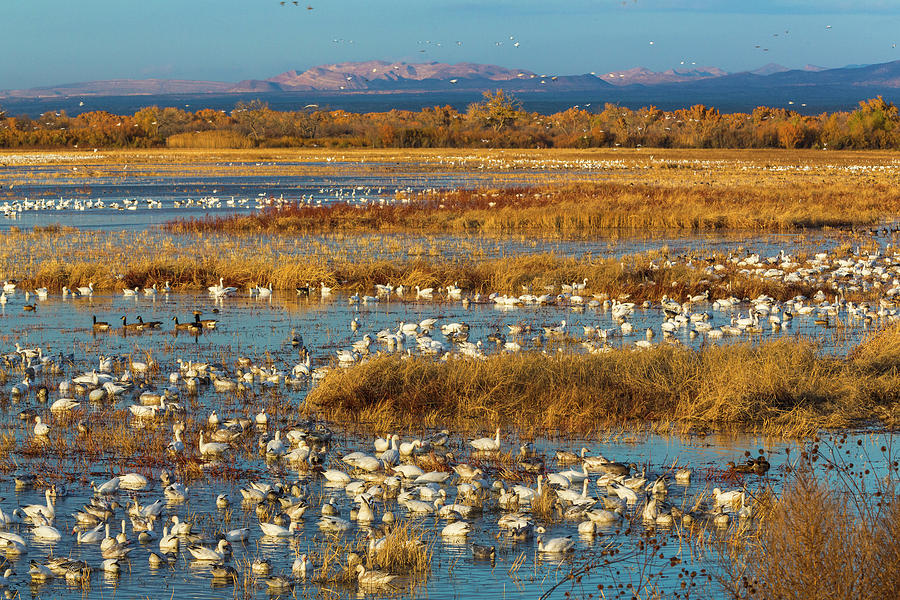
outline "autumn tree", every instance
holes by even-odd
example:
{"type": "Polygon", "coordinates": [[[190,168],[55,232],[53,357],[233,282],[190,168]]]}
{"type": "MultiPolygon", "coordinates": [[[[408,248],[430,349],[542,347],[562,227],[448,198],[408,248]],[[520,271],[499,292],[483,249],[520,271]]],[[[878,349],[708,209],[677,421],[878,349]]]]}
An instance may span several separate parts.
{"type": "Polygon", "coordinates": [[[515,123],[522,110],[521,104],[513,95],[507,95],[502,89],[498,89],[494,92],[485,91],[483,95],[484,99],[482,102],[473,103],[468,107],[467,116],[471,119],[481,122],[486,127],[491,127],[494,131],[499,133],[503,128],[515,123]]]}
{"type": "Polygon", "coordinates": [[[847,122],[850,137],[854,146],[860,148],[888,148],[894,145],[894,137],[893,133],[900,119],[897,108],[893,103],[887,102],[880,96],[876,98],[860,102],[858,110],[851,114],[847,122]]]}
{"type": "Polygon", "coordinates": [[[160,136],[159,125],[161,110],[156,106],[142,108],[134,114],[134,120],[139,130],[143,132],[144,136],[155,142],[159,142],[164,141],[164,137],[160,136]]]}
{"type": "Polygon", "coordinates": [[[779,123],[777,130],[778,139],[781,146],[787,149],[793,149],[798,147],[803,138],[803,129],[797,124],[793,122],[788,122],[787,121],[779,123]]]}
{"type": "Polygon", "coordinates": [[[263,138],[263,131],[266,119],[266,113],[269,109],[268,104],[258,99],[249,102],[239,101],[235,106],[232,115],[240,131],[252,139],[259,140],[263,138]]]}
{"type": "Polygon", "coordinates": [[[670,147],[763,148],[897,148],[900,144],[900,110],[880,97],[861,102],[856,110],[807,116],[782,108],[759,107],[748,113],[720,114],[716,109],[700,105],[667,112],[651,106],[635,110],[607,103],[600,113],[575,107],[549,115],[525,112],[517,100],[502,90],[488,92],[463,115],[449,106],[367,113],[327,110],[274,111],[261,101],[239,102],[232,113],[204,108],[192,113],[179,108],[151,106],[125,116],[98,110],[71,117],[62,112],[48,111],[35,118],[24,115],[14,118],[0,109],[0,147],[25,147],[42,148],[75,146],[114,147],[163,145],[174,135],[189,133],[182,142],[213,138],[224,144],[246,144],[248,139],[261,146],[300,146],[312,143],[334,146],[458,147],[497,145],[512,147],[574,147],[604,145],[670,147]],[[228,135],[192,136],[205,131],[223,132],[228,135]]]}

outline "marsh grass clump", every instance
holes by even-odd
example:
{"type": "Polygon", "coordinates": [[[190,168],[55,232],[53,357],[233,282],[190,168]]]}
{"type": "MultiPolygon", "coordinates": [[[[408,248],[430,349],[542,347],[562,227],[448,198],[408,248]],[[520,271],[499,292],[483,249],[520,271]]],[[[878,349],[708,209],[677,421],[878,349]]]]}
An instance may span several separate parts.
{"type": "Polygon", "coordinates": [[[315,553],[321,566],[317,570],[315,581],[322,583],[333,583],[349,586],[355,585],[356,579],[355,565],[361,563],[366,554],[366,547],[365,540],[345,540],[338,536],[329,536],[325,538],[324,543],[317,546],[315,553]]]}
{"type": "Polygon", "coordinates": [[[230,215],[171,221],[165,225],[167,231],[177,233],[208,232],[302,234],[329,232],[392,231],[480,234],[507,234],[517,232],[540,232],[544,235],[584,235],[612,231],[687,230],[691,231],[722,230],[785,231],[812,228],[870,225],[893,215],[900,206],[900,194],[889,185],[878,184],[866,189],[847,183],[813,187],[799,182],[780,186],[749,184],[725,186],[697,186],[615,182],[595,183],[559,183],[528,186],[424,192],[410,198],[403,196],[395,201],[364,206],[338,202],[322,206],[295,204],[268,208],[249,215],[230,215]]]}
{"type": "MultiPolygon", "coordinates": [[[[203,290],[224,278],[227,284],[241,289],[266,282],[294,297],[294,288],[318,285],[319,281],[338,290],[363,294],[374,289],[375,283],[440,288],[457,283],[467,296],[494,292],[522,294],[523,286],[540,294],[547,285],[559,290],[560,285],[588,279],[591,287],[585,292],[608,298],[657,301],[663,296],[683,298],[708,292],[710,299],[767,295],[783,301],[799,295],[813,296],[819,288],[811,283],[759,277],[736,265],[726,253],[710,252],[674,256],[665,248],[621,257],[569,256],[543,252],[499,258],[479,256],[478,246],[469,240],[447,245],[434,241],[427,256],[408,255],[410,242],[389,241],[388,237],[354,236],[326,241],[314,239],[300,248],[290,237],[252,238],[228,235],[170,235],[157,232],[121,232],[104,236],[88,230],[68,235],[0,232],[0,241],[23,252],[0,254],[0,272],[21,280],[23,287],[46,287],[54,294],[65,286],[71,289],[92,283],[97,291],[143,288],[168,281],[175,290],[203,290]],[[710,265],[717,265],[714,276],[707,270],[710,265]]],[[[879,300],[880,291],[874,287],[846,293],[846,301],[879,300]]]]}
{"type": "Polygon", "coordinates": [[[166,138],[166,146],[170,148],[226,149],[243,149],[252,147],[251,140],[238,132],[228,131],[211,130],[205,131],[186,132],[172,135],[166,138]]]}
{"type": "Polygon", "coordinates": [[[535,519],[547,524],[559,521],[562,516],[562,509],[556,491],[549,485],[542,487],[543,493],[532,498],[531,505],[531,511],[535,519]]]}
{"type": "Polygon", "coordinates": [[[781,497],[759,504],[762,522],[755,535],[745,541],[746,549],[725,588],[736,598],[781,598],[785,599],[830,598],[894,598],[900,596],[900,502],[892,485],[871,497],[852,499],[857,490],[855,485],[845,480],[837,485],[827,484],[817,475],[803,471],[792,481],[781,497]]]}
{"type": "Polygon", "coordinates": [[[896,411],[900,395],[890,392],[900,386],[897,370],[886,368],[899,334],[895,327],[872,337],[845,359],[825,354],[812,342],[793,339],[703,347],[699,349],[660,345],[646,351],[620,349],[597,355],[560,353],[550,356],[535,351],[492,355],[480,359],[460,358],[440,362],[423,357],[402,358],[395,355],[381,355],[348,368],[332,370],[308,395],[305,409],[322,411],[334,419],[351,422],[376,417],[383,426],[413,426],[422,418],[466,427],[476,422],[533,429],[584,431],[611,423],[637,420],[704,424],[717,427],[746,426],[790,436],[808,435],[823,426],[842,427],[896,411]]]}
{"type": "Polygon", "coordinates": [[[422,578],[430,569],[433,550],[425,538],[425,530],[411,522],[402,522],[391,528],[384,536],[384,540],[374,553],[372,557],[379,568],[391,573],[405,575],[415,578],[422,578]]]}

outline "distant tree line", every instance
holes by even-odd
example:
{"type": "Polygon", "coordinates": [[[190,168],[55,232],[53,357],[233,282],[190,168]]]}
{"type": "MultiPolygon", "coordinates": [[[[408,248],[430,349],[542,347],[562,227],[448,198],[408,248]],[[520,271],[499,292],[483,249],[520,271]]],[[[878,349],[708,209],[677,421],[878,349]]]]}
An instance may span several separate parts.
{"type": "Polygon", "coordinates": [[[590,147],[757,148],[900,149],[900,118],[897,107],[880,97],[859,102],[857,110],[807,116],[781,108],[758,107],[751,113],[726,113],[701,105],[667,112],[651,106],[635,110],[608,103],[597,113],[578,107],[548,115],[525,111],[515,98],[498,89],[461,112],[449,106],[361,114],[342,111],[274,111],[261,101],[239,102],[231,112],[206,109],[191,112],[175,108],[146,107],[131,115],[117,115],[103,111],[87,112],[71,118],[63,112],[47,112],[36,118],[9,115],[0,108],[0,148],[119,148],[156,147],[229,148],[273,147],[379,147],[402,148],[433,147],[585,148],[590,147]]]}

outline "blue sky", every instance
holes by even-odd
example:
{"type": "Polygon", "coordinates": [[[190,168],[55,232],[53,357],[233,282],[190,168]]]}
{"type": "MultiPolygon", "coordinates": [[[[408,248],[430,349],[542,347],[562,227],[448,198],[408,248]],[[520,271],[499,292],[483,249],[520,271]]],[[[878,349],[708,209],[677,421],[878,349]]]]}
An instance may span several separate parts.
{"type": "Polygon", "coordinates": [[[369,59],[489,63],[547,73],[569,74],[607,71],[643,66],[656,70],[682,67],[681,63],[716,66],[732,71],[752,69],[773,61],[791,67],[815,64],[829,67],[900,60],[900,5],[900,1],[776,0],[569,0],[565,2],[522,0],[298,0],[299,6],[274,0],[5,0],[0,19],[0,90],[101,79],[151,77],[232,81],[269,77],[290,69],[301,70],[318,64],[369,59]]]}

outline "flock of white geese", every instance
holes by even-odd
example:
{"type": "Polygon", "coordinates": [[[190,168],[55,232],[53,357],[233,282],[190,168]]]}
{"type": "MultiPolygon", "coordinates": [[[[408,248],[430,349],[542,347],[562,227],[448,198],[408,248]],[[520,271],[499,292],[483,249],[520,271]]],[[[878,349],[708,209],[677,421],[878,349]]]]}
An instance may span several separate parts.
{"type": "MultiPolygon", "coordinates": [[[[240,358],[232,371],[220,365],[185,360],[157,380],[158,365],[129,358],[102,356],[84,372],[74,372],[74,357],[52,356],[41,348],[17,346],[2,358],[9,372],[23,375],[6,390],[21,405],[36,400],[38,408],[22,412],[33,424],[28,435],[44,440],[73,433],[76,426],[51,417],[106,401],[124,403],[134,421],[171,421],[170,454],[219,461],[233,453],[240,440],[257,433],[263,456],[298,472],[295,477],[247,481],[239,496],[218,495],[212,514],[237,504],[260,519],[251,526],[229,529],[221,523],[218,532],[196,531],[197,523],[174,514],[185,501],[196,511],[205,511],[197,494],[164,471],[156,474],[122,473],[82,490],[56,485],[45,488],[43,503],[18,506],[0,503],[0,547],[11,557],[29,553],[31,579],[87,581],[95,569],[114,574],[139,558],[155,565],[173,565],[183,556],[209,565],[214,579],[231,583],[240,579],[234,547],[262,538],[305,539],[310,528],[342,536],[367,531],[369,553],[347,557],[347,567],[363,590],[403,586],[403,574],[380,569],[387,534],[405,520],[435,522],[435,537],[450,540],[468,539],[498,528],[505,544],[533,543],[537,554],[566,555],[576,548],[575,535],[600,535],[628,519],[661,527],[705,521],[720,526],[734,519],[752,518],[752,507],[744,490],[713,490],[711,495],[686,505],[668,501],[671,486],[690,486],[691,469],[663,469],[655,474],[583,449],[546,455],[526,443],[515,450],[498,429],[491,437],[468,440],[445,430],[412,440],[389,434],[350,453],[340,453],[329,428],[319,421],[280,426],[263,411],[249,416],[220,417],[216,409],[204,417],[205,427],[185,435],[183,396],[202,392],[212,398],[251,387],[261,389],[317,379],[334,363],[313,370],[309,351],[293,368],[281,370],[240,358]],[[552,537],[536,523],[534,506],[550,502],[572,526],[571,534],[552,537]],[[102,562],[93,564],[61,553],[39,559],[34,551],[62,544],[99,544],[102,562]],[[498,452],[514,449],[514,470],[497,469],[498,452]],[[69,495],[91,498],[75,510],[56,511],[69,495]]],[[[761,277],[806,277],[838,299],[828,303],[825,292],[784,302],[761,296],[749,302],[734,298],[711,299],[707,293],[677,301],[664,297],[659,305],[666,319],[635,343],[641,348],[658,332],[665,340],[680,333],[713,337],[775,328],[807,315],[826,324],[837,317],[867,323],[895,320],[900,259],[897,255],[842,258],[815,255],[801,266],[789,267],[791,258],[783,254],[766,260],[753,256],[736,259],[740,268],[762,270],[761,277]],[[858,304],[843,300],[843,294],[880,287],[880,301],[858,304]],[[732,316],[715,328],[712,315],[745,305],[748,316],[732,316]]],[[[527,289],[519,296],[465,294],[456,284],[438,292],[442,299],[510,305],[551,304],[578,312],[585,306],[607,311],[616,325],[607,329],[585,324],[582,343],[591,351],[602,351],[611,337],[635,335],[627,326],[637,306],[620,299],[586,295],[590,283],[584,280],[538,295],[527,289]]],[[[364,359],[375,342],[395,350],[407,347],[410,339],[421,354],[480,356],[487,344],[468,341],[468,324],[431,318],[364,335],[336,356],[339,367],[364,359]]],[[[311,550],[294,558],[290,571],[276,574],[268,561],[259,557],[245,567],[274,591],[289,590],[302,582],[318,582],[321,557],[311,550]]],[[[566,320],[531,331],[519,322],[488,341],[507,351],[518,351],[532,342],[524,337],[533,333],[540,339],[572,335],[566,320]]],[[[349,298],[351,303],[370,303],[406,293],[425,300],[436,291],[384,284],[370,297],[349,298]]],[[[221,280],[208,291],[216,300],[245,293],[221,280]]],[[[499,548],[472,543],[474,558],[493,560],[499,548]]],[[[16,282],[6,281],[1,292],[4,305],[18,294],[16,282]]],[[[172,292],[168,283],[132,292],[147,295],[172,292]]],[[[26,472],[17,478],[17,489],[40,484],[26,472]]],[[[271,286],[256,286],[252,293],[264,298],[274,293],[271,286]]],[[[95,293],[91,284],[75,292],[86,297],[95,293]]],[[[303,339],[293,331],[291,344],[303,348],[303,339]]],[[[9,570],[0,583],[9,584],[17,575],[9,570]]],[[[360,321],[354,317],[350,329],[360,330],[360,321]]]]}
{"type": "MultiPolygon", "coordinates": [[[[182,519],[172,511],[187,501],[195,514],[204,511],[191,489],[163,470],[154,479],[136,472],[123,473],[80,490],[55,484],[44,490],[45,502],[0,509],[0,548],[11,558],[67,542],[80,546],[98,544],[102,562],[94,564],[59,553],[30,561],[29,576],[37,582],[61,577],[70,583],[85,583],[95,569],[116,577],[129,561],[144,560],[154,567],[176,565],[181,555],[195,564],[208,566],[213,582],[226,585],[242,580],[233,555],[235,544],[244,547],[245,567],[272,592],[288,592],[297,584],[320,583],[316,553],[301,553],[292,561],[290,573],[274,574],[271,562],[259,557],[249,561],[253,539],[297,539],[312,528],[338,537],[366,531],[368,553],[347,555],[346,566],[362,590],[402,590],[405,574],[380,570],[378,564],[389,561],[386,537],[404,518],[425,527],[433,521],[435,537],[457,544],[476,534],[478,526],[502,532],[495,537],[513,545],[533,543],[536,554],[563,556],[576,550],[575,534],[589,537],[610,533],[628,519],[662,528],[701,521],[724,527],[732,519],[748,519],[753,515],[744,490],[719,490],[685,508],[667,500],[670,486],[688,487],[692,473],[690,468],[668,468],[653,476],[634,467],[587,451],[564,450],[545,456],[528,443],[520,446],[511,466],[494,462],[508,446],[498,428],[492,436],[465,441],[442,429],[427,437],[403,440],[397,433],[378,438],[357,451],[340,453],[326,424],[311,420],[269,432],[271,423],[266,413],[228,419],[210,411],[193,447],[186,445],[177,384],[158,392],[140,392],[129,404],[134,420],[172,420],[173,437],[167,451],[174,457],[193,454],[207,461],[220,461],[235,451],[235,441],[254,432],[260,433],[259,446],[268,461],[279,461],[298,473],[289,480],[250,480],[239,490],[240,498],[219,493],[209,511],[218,516],[215,535],[196,530],[192,518],[182,519]],[[548,501],[573,528],[571,535],[546,537],[531,507],[548,501]],[[221,521],[221,512],[237,502],[247,514],[259,517],[255,525],[228,529],[221,521]],[[57,507],[76,494],[88,501],[63,513],[57,507]],[[469,452],[469,462],[457,459],[451,445],[469,452]],[[528,486],[520,475],[536,474],[536,485],[528,486]]],[[[127,397],[136,376],[115,377],[104,368],[108,362],[62,382],[49,410],[54,414],[76,410],[80,401],[62,396],[127,397]]],[[[167,379],[171,382],[214,382],[214,366],[185,362],[167,379]]],[[[472,543],[473,559],[495,560],[498,548],[472,543]]],[[[52,429],[36,415],[34,437],[47,439],[52,429]]],[[[16,490],[37,484],[33,475],[17,475],[16,490]]],[[[129,364],[134,373],[149,373],[145,367],[129,364]]],[[[9,585],[14,573],[8,570],[2,583],[9,585]]],[[[36,349],[18,348],[23,357],[36,349]]],[[[407,542],[424,547],[428,540],[407,542]]]]}
{"type": "MultiPolygon", "coordinates": [[[[900,254],[857,253],[843,257],[820,253],[801,261],[782,252],[769,258],[752,255],[730,257],[731,266],[752,277],[803,285],[818,291],[811,297],[800,296],[783,301],[763,294],[751,299],[726,295],[713,299],[708,291],[679,299],[664,296],[658,301],[631,302],[625,298],[591,290],[587,279],[537,291],[526,287],[520,295],[469,293],[456,283],[439,289],[377,283],[370,294],[352,293],[345,298],[361,312],[349,322],[352,330],[360,335],[348,347],[336,350],[337,365],[349,366],[381,351],[415,353],[447,359],[453,356],[482,357],[493,351],[516,352],[530,348],[545,349],[547,342],[565,342],[591,353],[609,352],[615,345],[646,349],[660,342],[715,341],[746,334],[776,334],[782,330],[793,331],[795,322],[824,327],[836,326],[865,328],[885,326],[898,320],[897,298],[900,293],[900,254]],[[439,324],[437,316],[397,323],[397,327],[366,330],[364,308],[395,299],[416,302],[458,303],[464,308],[474,305],[489,305],[509,311],[530,307],[549,307],[574,314],[551,324],[533,324],[522,318],[490,333],[482,339],[470,339],[470,324],[463,320],[448,320],[439,324]],[[855,302],[844,297],[873,292],[869,301],[855,302]]],[[[254,285],[244,289],[228,285],[221,279],[208,289],[211,298],[218,302],[240,294],[270,301],[278,292],[271,283],[254,285]]],[[[318,357],[326,363],[313,370],[309,358],[288,367],[290,377],[323,377],[331,367],[329,357],[318,357]]],[[[176,292],[169,281],[147,287],[123,288],[123,297],[155,297],[176,292]]],[[[29,299],[46,300],[52,293],[45,288],[24,292],[24,310],[36,311],[40,304],[29,299]]],[[[175,324],[174,328],[195,333],[215,326],[215,319],[194,320],[175,324]]],[[[321,294],[322,298],[335,298],[332,288],[323,283],[297,288],[298,295],[321,294]]],[[[62,297],[93,297],[93,282],[73,289],[62,287],[62,297]]],[[[16,283],[7,281],[0,292],[0,308],[17,297],[16,283]]],[[[129,331],[159,329],[159,321],[149,326],[141,321],[124,322],[122,328],[129,331]]],[[[702,264],[711,287],[724,264],[702,264]]],[[[114,330],[119,328],[95,319],[93,330],[114,330]]]]}
{"type": "MultiPolygon", "coordinates": [[[[211,194],[195,198],[191,197],[178,198],[165,203],[157,198],[108,198],[44,197],[7,200],[0,203],[0,214],[9,219],[15,219],[23,213],[50,211],[58,212],[85,211],[128,211],[170,209],[215,210],[225,209],[254,210],[300,204],[307,206],[323,206],[336,202],[356,204],[391,203],[395,201],[382,187],[360,186],[344,187],[326,187],[286,199],[282,193],[277,196],[263,192],[256,195],[239,197],[233,196],[224,197],[218,194],[219,190],[213,189],[211,194]]],[[[393,190],[393,196],[403,193],[410,194],[412,189],[393,190]]]]}
{"type": "MultiPolygon", "coordinates": [[[[89,582],[95,570],[113,578],[126,568],[134,572],[140,563],[176,569],[181,559],[206,567],[213,583],[231,586],[248,574],[274,593],[290,592],[295,586],[323,584],[322,555],[314,548],[292,558],[289,571],[277,572],[272,560],[253,554],[253,543],[265,539],[311,543],[311,530],[346,538],[365,533],[367,552],[347,555],[344,568],[363,591],[396,591],[409,584],[403,572],[380,567],[390,563],[388,536],[395,526],[409,521],[431,532],[412,544],[459,543],[481,536],[502,542],[500,546],[470,543],[473,560],[495,560],[502,547],[532,547],[537,555],[564,556],[575,551],[578,536],[607,535],[629,520],[663,528],[699,522],[723,526],[733,519],[750,519],[753,511],[743,490],[715,491],[687,503],[667,500],[672,485],[683,495],[690,484],[691,469],[662,467],[655,475],[582,448],[543,453],[530,444],[512,445],[498,428],[491,437],[469,439],[442,429],[416,439],[387,434],[348,452],[325,423],[313,420],[283,426],[265,412],[227,417],[214,409],[200,419],[201,427],[185,436],[186,397],[202,393],[212,407],[225,405],[217,400],[245,385],[262,389],[286,384],[286,376],[239,358],[233,379],[221,365],[179,360],[174,371],[157,375],[159,365],[121,357],[102,356],[84,372],[74,372],[74,357],[50,357],[41,348],[20,346],[2,357],[7,366],[25,371],[24,383],[11,386],[8,394],[23,407],[34,399],[37,409],[24,409],[20,417],[33,420],[29,433],[37,442],[67,435],[90,434],[90,422],[62,419],[62,415],[111,403],[127,408],[134,423],[171,423],[172,435],[167,451],[172,460],[190,456],[214,464],[235,457],[242,442],[257,435],[259,450],[267,464],[278,464],[297,474],[247,479],[237,493],[223,493],[210,500],[209,483],[186,485],[167,472],[124,472],[85,487],[54,484],[44,488],[44,502],[18,506],[0,501],[0,547],[14,564],[24,554],[30,558],[29,578],[40,582],[61,579],[73,584],[89,582]],[[532,506],[549,504],[569,524],[569,534],[550,536],[532,506]],[[229,529],[221,517],[235,505],[245,512],[242,526],[229,529]],[[211,514],[216,530],[198,527],[198,517],[179,517],[179,507],[186,505],[194,515],[211,514]],[[90,561],[96,552],[73,549],[86,546],[99,548],[100,562],[90,561]],[[513,464],[502,463],[500,452],[513,450],[513,464]],[[48,381],[60,381],[48,390],[48,381]]],[[[27,471],[16,476],[17,491],[46,485],[27,471]]],[[[2,583],[10,586],[17,576],[11,569],[2,583]]]]}

